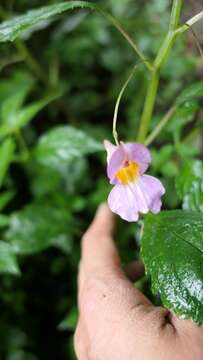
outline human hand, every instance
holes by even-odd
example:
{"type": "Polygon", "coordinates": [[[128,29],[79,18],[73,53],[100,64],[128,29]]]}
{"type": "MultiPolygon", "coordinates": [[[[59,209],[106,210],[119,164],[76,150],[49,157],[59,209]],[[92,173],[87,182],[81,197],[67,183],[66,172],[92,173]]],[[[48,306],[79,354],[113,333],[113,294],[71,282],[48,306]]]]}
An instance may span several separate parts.
{"type": "MultiPolygon", "coordinates": [[[[75,335],[75,350],[79,360],[203,360],[203,328],[194,325],[191,321],[178,319],[175,315],[162,307],[155,307],[128,279],[121,268],[118,254],[112,239],[114,221],[113,215],[104,203],[99,209],[93,222],[84,236],[82,242],[82,256],[79,273],[79,280],[78,299],[80,315],[75,335]]],[[[137,263],[134,267],[137,276],[140,270],[137,263]]]]}

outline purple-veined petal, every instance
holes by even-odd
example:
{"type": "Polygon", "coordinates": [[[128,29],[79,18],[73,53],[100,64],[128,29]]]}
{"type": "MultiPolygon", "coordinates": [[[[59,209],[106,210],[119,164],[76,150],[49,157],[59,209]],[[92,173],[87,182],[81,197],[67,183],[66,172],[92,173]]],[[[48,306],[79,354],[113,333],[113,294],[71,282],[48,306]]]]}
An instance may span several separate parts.
{"type": "Polygon", "coordinates": [[[109,163],[111,157],[116,150],[117,148],[117,146],[112,144],[110,141],[106,140],[104,140],[104,146],[107,152],[107,163],[109,163]]]}
{"type": "Polygon", "coordinates": [[[137,143],[125,143],[127,144],[123,144],[127,152],[129,160],[136,162],[139,165],[140,169],[140,174],[142,175],[147,169],[151,161],[151,156],[150,152],[144,145],[137,143]]]}

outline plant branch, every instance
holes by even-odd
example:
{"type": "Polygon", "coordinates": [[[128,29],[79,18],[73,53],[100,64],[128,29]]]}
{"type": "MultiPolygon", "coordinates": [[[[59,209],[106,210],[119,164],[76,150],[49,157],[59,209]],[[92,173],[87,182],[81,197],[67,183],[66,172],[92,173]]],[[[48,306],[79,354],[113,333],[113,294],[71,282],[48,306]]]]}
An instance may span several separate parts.
{"type": "Polygon", "coordinates": [[[173,114],[174,114],[176,110],[176,106],[174,105],[175,106],[171,107],[161,120],[156,127],[152,132],[147,138],[145,142],[145,145],[148,146],[152,143],[162,130],[166,125],[171,118],[173,114]]]}
{"type": "Polygon", "coordinates": [[[182,1],[176,0],[174,1],[173,2],[171,16],[169,27],[169,31],[173,31],[176,30],[179,24],[180,15],[182,6],[182,1]]]}
{"type": "Polygon", "coordinates": [[[21,157],[22,161],[27,161],[29,159],[30,155],[29,150],[26,143],[24,138],[20,130],[18,128],[14,133],[15,136],[17,141],[18,141],[19,146],[21,151],[21,157]]]}
{"type": "Polygon", "coordinates": [[[187,28],[192,26],[200,20],[203,19],[203,11],[199,13],[187,21],[186,22],[186,23],[179,27],[176,31],[176,33],[177,35],[183,33],[189,29],[187,28]]]}
{"type": "Polygon", "coordinates": [[[138,133],[137,140],[142,143],[144,143],[147,134],[149,129],[151,120],[155,105],[156,98],[158,90],[159,84],[159,76],[160,70],[163,65],[167,59],[169,55],[174,42],[176,37],[176,30],[178,26],[182,4],[182,0],[173,0],[173,4],[171,14],[170,22],[168,32],[158,53],[154,61],[153,65],[153,70],[150,77],[149,81],[149,85],[146,97],[142,116],[138,133]]]}
{"type": "Polygon", "coordinates": [[[36,76],[42,81],[46,84],[47,84],[47,80],[46,76],[38,62],[37,62],[28,49],[24,43],[24,42],[19,39],[17,39],[14,44],[19,53],[22,57],[27,63],[27,64],[36,76]]]}
{"type": "Polygon", "coordinates": [[[99,10],[99,11],[108,21],[112,23],[123,36],[131,46],[136,53],[140,58],[144,64],[145,64],[149,71],[152,71],[153,67],[149,60],[146,59],[144,55],[139,49],[130,36],[124,29],[117,19],[116,20],[113,16],[106,12],[100,9],[99,10]]]}
{"type": "Polygon", "coordinates": [[[151,118],[153,111],[158,88],[159,80],[159,73],[156,69],[150,76],[149,85],[144,105],[144,108],[142,116],[139,130],[138,135],[138,142],[144,142],[150,124],[151,118]]]}

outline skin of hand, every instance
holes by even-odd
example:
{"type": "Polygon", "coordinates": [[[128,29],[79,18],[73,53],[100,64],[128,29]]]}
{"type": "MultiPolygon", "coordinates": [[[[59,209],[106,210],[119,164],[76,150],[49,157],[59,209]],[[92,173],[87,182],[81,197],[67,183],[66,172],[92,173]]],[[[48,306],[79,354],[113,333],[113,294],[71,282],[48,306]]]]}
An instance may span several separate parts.
{"type": "MultiPolygon", "coordinates": [[[[114,217],[105,203],[98,210],[94,220],[82,239],[82,256],[80,264],[78,282],[78,302],[80,315],[74,339],[76,352],[78,360],[203,360],[203,328],[195,325],[189,320],[178,319],[175,315],[162,307],[155,307],[129,280],[121,268],[119,256],[114,244],[112,236],[114,225],[114,217]]],[[[134,265],[135,277],[140,275],[139,264],[134,265]]]]}

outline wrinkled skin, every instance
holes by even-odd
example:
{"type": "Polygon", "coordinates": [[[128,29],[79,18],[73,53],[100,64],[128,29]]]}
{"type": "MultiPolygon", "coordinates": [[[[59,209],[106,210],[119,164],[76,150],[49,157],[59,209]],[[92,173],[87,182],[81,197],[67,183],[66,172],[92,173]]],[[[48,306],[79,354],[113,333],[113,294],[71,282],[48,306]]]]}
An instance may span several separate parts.
{"type": "MultiPolygon", "coordinates": [[[[113,223],[113,217],[106,205],[102,205],[99,209],[93,222],[84,236],[82,242],[82,258],[80,263],[78,297],[80,315],[75,335],[75,348],[78,360],[203,360],[203,328],[193,325],[191,321],[178,319],[175,315],[160,307],[156,307],[139,291],[130,282],[120,267],[119,257],[112,239],[113,223]]],[[[139,264],[135,264],[130,271],[134,271],[133,277],[138,278],[141,272],[139,264]]]]}

